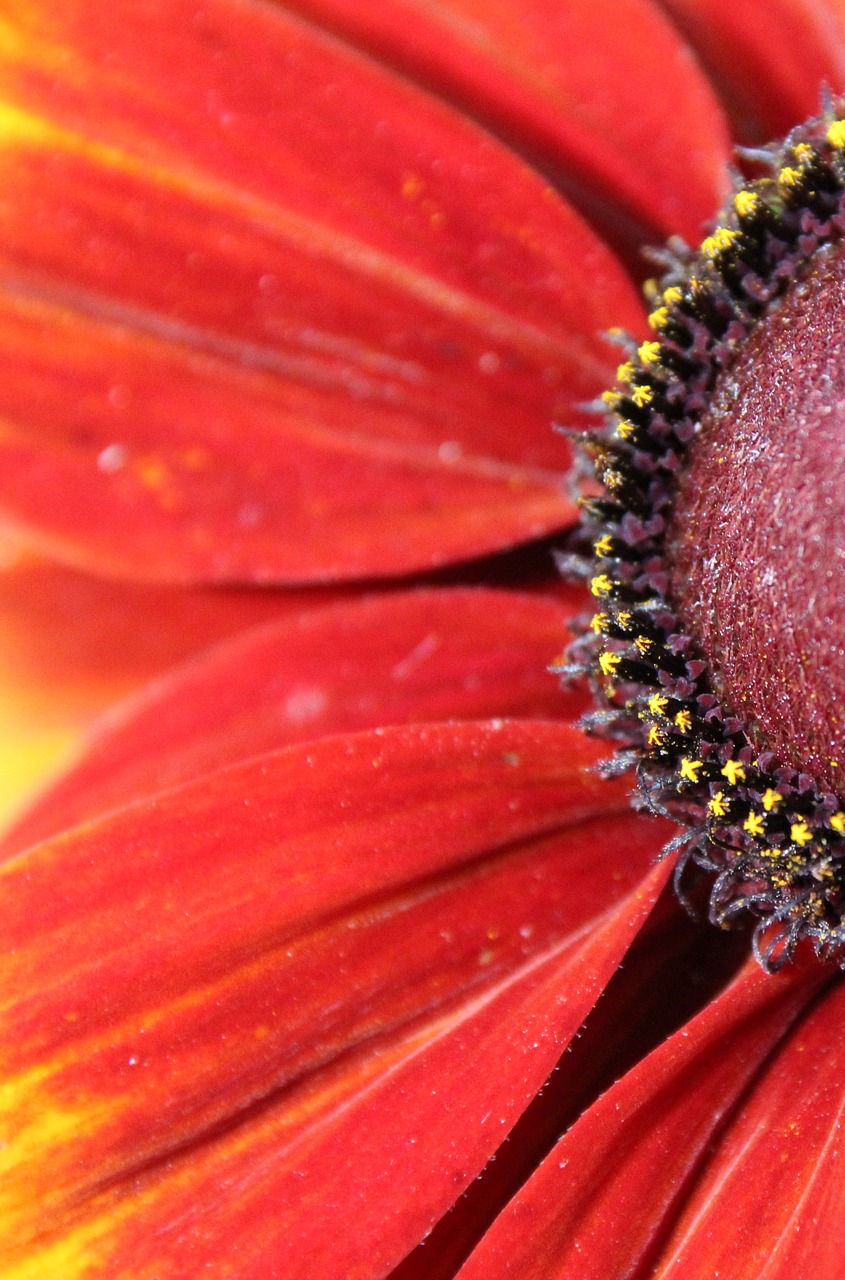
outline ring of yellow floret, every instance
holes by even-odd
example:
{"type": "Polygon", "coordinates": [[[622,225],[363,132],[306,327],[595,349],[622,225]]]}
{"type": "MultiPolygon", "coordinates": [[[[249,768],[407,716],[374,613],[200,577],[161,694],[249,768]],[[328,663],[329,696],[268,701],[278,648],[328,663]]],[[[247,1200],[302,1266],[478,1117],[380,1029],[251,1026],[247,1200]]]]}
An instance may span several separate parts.
{"type": "Polygon", "coordinates": [[[590,436],[588,449],[604,495],[581,500],[593,546],[588,585],[599,606],[583,636],[573,644],[568,672],[587,672],[606,708],[589,719],[593,728],[618,740],[621,766],[636,762],[644,804],[682,821],[689,830],[671,846],[680,851],[675,880],[682,899],[703,875],[709,884],[709,915],[724,927],[750,914],[757,919],[753,947],[764,966],[775,969],[791,957],[800,938],[809,938],[823,959],[845,956],[845,808],[837,798],[753,746],[740,721],[714,696],[706,667],[672,608],[662,542],[678,474],[716,378],[774,299],[781,295],[815,252],[845,235],[845,121],[829,110],[769,152],[766,174],[736,192],[717,226],[697,251],[677,254],[661,283],[648,285],[654,337],[634,347],[618,371],[618,387],[602,397],[609,421],[590,436]]]}

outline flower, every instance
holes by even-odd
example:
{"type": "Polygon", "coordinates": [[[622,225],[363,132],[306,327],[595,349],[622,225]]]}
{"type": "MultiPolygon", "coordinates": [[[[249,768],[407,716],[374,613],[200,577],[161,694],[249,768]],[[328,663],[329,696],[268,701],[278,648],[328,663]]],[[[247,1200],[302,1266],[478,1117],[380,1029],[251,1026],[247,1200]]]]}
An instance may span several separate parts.
{"type": "MultiPolygon", "coordinates": [[[[71,768],[7,834],[3,872],[3,1277],[215,1277],[552,1276],[838,1274],[838,1016],[843,990],[820,965],[765,976],[730,939],[693,927],[663,889],[672,867],[655,859],[674,827],[628,809],[628,779],[603,780],[592,768],[607,750],[578,729],[584,694],[559,691],[544,671],[584,597],[547,580],[539,540],[568,527],[574,505],[557,480],[570,454],[547,420],[584,421],[578,406],[611,379],[614,360],[595,333],[614,324],[640,332],[642,311],[620,262],[554,192],[561,186],[630,260],[635,239],[696,230],[726,191],[727,135],[716,99],[674,26],[643,0],[615,4],[612,21],[594,5],[382,5],[382,18],[330,0],[286,8],[214,0],[109,6],[56,0],[13,7],[2,20],[4,162],[0,506],[21,543],[72,568],[23,561],[6,575],[5,600],[32,622],[39,581],[61,646],[60,591],[89,593],[79,626],[85,646],[108,605],[145,651],[126,657],[106,642],[83,692],[51,683],[58,706],[83,707],[179,652],[189,660],[111,714],[71,768]],[[284,585],[286,592],[215,594],[207,583],[284,585]],[[508,558],[479,559],[526,542],[518,591],[508,558]],[[92,572],[122,576],[124,586],[93,583],[92,572]]],[[[665,7],[698,48],[747,142],[814,110],[819,82],[843,77],[845,19],[838,5],[752,4],[736,14],[675,0],[665,7]]]]}

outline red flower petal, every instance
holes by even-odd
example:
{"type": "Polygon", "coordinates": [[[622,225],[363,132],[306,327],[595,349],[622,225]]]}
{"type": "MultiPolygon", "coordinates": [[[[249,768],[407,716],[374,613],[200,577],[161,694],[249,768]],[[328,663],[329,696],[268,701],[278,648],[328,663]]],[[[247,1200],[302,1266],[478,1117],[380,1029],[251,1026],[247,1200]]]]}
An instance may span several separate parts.
{"type": "Polygon", "coordinates": [[[402,1264],[391,1280],[452,1280],[473,1249],[567,1129],[616,1081],[716,996],[747,956],[747,939],[736,933],[717,933],[704,921],[692,922],[668,887],[572,1044],[557,1063],[554,1072],[514,1128],[507,1143],[421,1245],[402,1264]]]}
{"type": "Polygon", "coordinates": [[[740,1280],[783,1280],[806,1275],[818,1280],[838,1280],[842,1273],[842,1244],[838,1229],[845,1212],[845,1183],[843,1179],[843,1145],[845,1056],[839,1031],[845,1010],[845,989],[840,982],[821,997],[815,1009],[793,1029],[709,1156],[707,1167],[663,1253],[658,1276],[689,1274],[693,1259],[701,1274],[725,1274],[740,1280]]]}
{"type": "Polygon", "coordinates": [[[523,0],[451,0],[445,5],[432,5],[424,0],[384,0],[377,6],[363,6],[355,0],[294,0],[294,6],[355,40],[473,114],[546,171],[601,228],[636,254],[644,242],[682,233],[694,242],[725,196],[730,140],[718,100],[674,30],[649,0],[614,0],[612,14],[593,0],[523,0]]]}
{"type": "Polygon", "coordinates": [[[807,117],[818,112],[822,84],[837,92],[845,91],[845,8],[835,0],[748,0],[728,6],[721,0],[660,0],[700,55],[731,116],[738,139],[745,143],[764,143],[781,136],[807,117]]]}
{"type": "Polygon", "coordinates": [[[6,518],[51,554],[100,569],[152,579],[306,580],[401,573],[513,544],[567,523],[574,511],[558,480],[571,458],[568,445],[550,432],[550,420],[584,421],[578,406],[604,386],[616,362],[599,335],[614,324],[637,329],[642,310],[618,263],[537,174],[449,108],[277,7],[215,0],[93,6],[81,0],[51,0],[49,6],[19,8],[5,20],[3,205],[0,211],[0,413],[0,501],[6,518]]]}
{"type": "MultiPolygon", "coordinates": [[[[645,1265],[653,1275],[651,1258],[691,1179],[695,1177],[714,1135],[824,976],[818,969],[809,975],[794,969],[774,979],[751,963],[725,994],[628,1074],[575,1124],[496,1223],[460,1273],[461,1280],[492,1280],[505,1275],[523,1280],[599,1280],[632,1275],[645,1265]]],[[[759,1270],[742,1271],[730,1228],[720,1218],[710,1237],[724,1246],[724,1275],[757,1277],[759,1270]]],[[[677,1274],[719,1275],[719,1265],[702,1267],[702,1251],[693,1251],[677,1274]]],[[[767,1196],[768,1164],[755,1164],[767,1177],[755,1183],[761,1200],[767,1196]]],[[[721,1161],[713,1178],[723,1175],[726,1167],[721,1161]]]]}
{"type": "Polygon", "coordinates": [[[87,575],[61,565],[24,556],[0,569],[0,666],[5,684],[24,691],[36,715],[59,698],[67,704],[68,715],[86,719],[92,706],[107,705],[210,644],[258,624],[280,619],[337,599],[345,588],[323,588],[270,593],[247,588],[186,588],[124,583],[87,575]]]}
{"type": "MultiPolygon", "coordinates": [[[[0,804],[0,826],[21,808],[31,790],[44,784],[46,778],[78,756],[83,734],[104,709],[192,652],[252,624],[311,606],[337,595],[337,590],[325,589],[271,595],[250,590],[185,589],[123,584],[81,574],[64,567],[15,555],[10,548],[11,563],[0,568],[0,804]]],[[[0,544],[0,563],[6,557],[0,544]]]]}
{"type": "Polygon", "coordinates": [[[106,723],[79,764],[56,785],[1,844],[4,855],[106,810],[194,779],[214,769],[298,741],[388,724],[506,715],[546,717],[576,715],[586,708],[583,689],[563,693],[547,667],[566,636],[567,610],[555,601],[494,590],[428,590],[351,602],[296,616],[243,635],[162,680],[106,723]]]}
{"type": "Polygon", "coordinates": [[[624,786],[583,771],[596,749],[567,726],[534,721],[400,728],[314,742],[256,759],[74,831],[5,864],[0,942],[8,1015],[2,1049],[5,1114],[4,1245],[9,1259],[71,1279],[148,1268],[160,1279],[194,1274],[207,1265],[263,1276],[381,1275],[415,1243],[488,1159],[543,1080],[612,972],[669,869],[663,864],[637,889],[652,857],[657,829],[645,819],[631,826],[624,786]]]}

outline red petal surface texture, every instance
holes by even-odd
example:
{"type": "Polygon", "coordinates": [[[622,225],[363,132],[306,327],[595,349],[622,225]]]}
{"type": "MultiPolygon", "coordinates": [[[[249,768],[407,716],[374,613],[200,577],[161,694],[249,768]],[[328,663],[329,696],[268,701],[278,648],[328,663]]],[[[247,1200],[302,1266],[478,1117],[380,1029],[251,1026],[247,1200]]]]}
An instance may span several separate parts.
{"type": "Polygon", "coordinates": [[[508,1141],[436,1229],[395,1272],[391,1280],[453,1280],[460,1267],[511,1200],[578,1117],[619,1078],[715,997],[747,958],[747,940],[738,934],[716,933],[705,921],[693,922],[667,890],[574,1041],[558,1063],[550,1079],[521,1118],[508,1141]]]}
{"type": "Polygon", "coordinates": [[[408,572],[525,540],[571,521],[574,507],[559,482],[571,453],[549,424],[584,420],[578,405],[598,394],[617,361],[599,336],[610,326],[640,327],[641,306],[617,262],[541,177],[454,110],[279,7],[222,0],[93,5],[77,0],[52,0],[49,5],[16,4],[4,19],[3,198],[0,223],[0,506],[9,525],[55,556],[101,570],[158,580],[306,581],[408,572]]]}
{"type": "Polygon", "coordinates": [[[838,1227],[845,1212],[845,1182],[843,1178],[843,1144],[845,1052],[836,1030],[845,1012],[845,987],[840,983],[824,994],[810,1014],[797,1025],[739,1109],[709,1159],[707,1167],[661,1257],[661,1266],[654,1274],[664,1277],[723,1272],[744,1280],[784,1280],[810,1274],[818,1280],[834,1280],[842,1274],[842,1253],[838,1227]]]}
{"type": "Polygon", "coordinates": [[[615,0],[611,10],[590,0],[521,0],[455,0],[435,6],[422,0],[385,0],[377,6],[363,6],[353,0],[295,0],[292,6],[343,33],[470,112],[546,171],[605,232],[635,253],[644,242],[681,233],[694,241],[725,195],[730,140],[719,102],[690,53],[660,11],[646,0],[615,0]]]}
{"type": "MultiPolygon", "coordinates": [[[[723,1213],[704,1191],[696,1200],[706,1216],[681,1266],[664,1270],[661,1244],[683,1200],[711,1153],[714,1136],[725,1123],[733,1136],[736,1105],[824,979],[818,968],[809,975],[793,970],[775,980],[751,963],[727,991],[605,1094],[570,1130],[499,1219],[460,1273],[461,1280],[494,1280],[502,1276],[530,1280],[619,1280],[629,1276],[661,1275],[758,1277],[765,1250],[766,1229],[759,1231],[760,1250],[753,1261],[747,1256],[741,1232],[757,1230],[755,1217],[777,1192],[771,1179],[778,1166],[744,1152],[745,1202],[741,1207],[726,1194],[723,1213]]],[[[730,1166],[716,1154],[710,1188],[721,1184],[730,1166]]],[[[829,1107],[818,1127],[830,1123],[829,1107]]],[[[769,1093],[764,1075],[760,1094],[769,1093]]]]}
{"type": "Polygon", "coordinates": [[[570,726],[534,720],[403,727],[323,739],[259,757],[73,830],[6,863],[2,874],[3,1104],[3,1244],[8,1275],[61,1274],[65,1280],[135,1274],[261,1277],[382,1276],[416,1244],[490,1157],[543,1081],[613,971],[669,870],[648,871],[663,828],[629,815],[625,784],[606,783],[588,771],[596,749],[570,726]]]}
{"type": "Polygon", "coordinates": [[[845,8],[840,0],[743,0],[742,4],[727,5],[718,0],[660,0],[697,51],[728,109],[738,141],[752,145],[777,139],[820,108],[822,84],[839,93],[845,91],[845,8]]]}
{"type": "Polygon", "coordinates": [[[257,754],[296,742],[380,725],[489,716],[574,716],[587,708],[583,689],[562,692],[547,668],[567,636],[568,609],[554,600],[481,589],[420,590],[309,611],[249,632],[158,682],[124,709],[113,712],[86,751],[80,765],[62,778],[0,845],[4,855],[102,812],[257,754]]]}

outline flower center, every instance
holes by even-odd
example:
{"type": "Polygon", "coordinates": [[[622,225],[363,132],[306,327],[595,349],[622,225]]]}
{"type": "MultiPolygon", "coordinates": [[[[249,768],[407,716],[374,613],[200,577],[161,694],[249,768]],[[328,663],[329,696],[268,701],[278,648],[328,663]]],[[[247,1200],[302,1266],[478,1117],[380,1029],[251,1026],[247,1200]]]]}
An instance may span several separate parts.
{"type": "Polygon", "coordinates": [[[841,792],[845,786],[845,350],[845,251],[841,245],[817,253],[808,272],[766,316],[718,381],[679,482],[667,539],[671,597],[708,664],[713,691],[743,719],[744,726],[757,751],[770,751],[795,770],[810,773],[824,788],[841,792]]]}
{"type": "Polygon", "coordinates": [[[620,742],[619,765],[637,764],[641,804],[678,819],[689,830],[671,846],[680,853],[675,881],[683,898],[702,878],[709,886],[709,914],[720,926],[755,917],[754,948],[763,966],[777,969],[806,937],[824,959],[845,957],[845,592],[838,587],[845,554],[840,478],[845,471],[845,124],[832,111],[798,129],[770,157],[770,173],[738,191],[720,223],[697,251],[678,254],[661,284],[653,286],[652,339],[634,347],[618,372],[619,386],[604,397],[611,422],[593,434],[590,447],[604,494],[583,503],[594,546],[589,585],[599,605],[589,630],[573,647],[573,670],[586,671],[604,705],[591,724],[620,742]]]}

